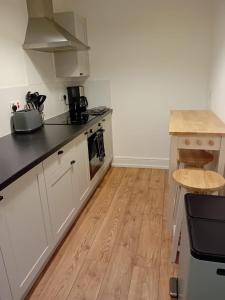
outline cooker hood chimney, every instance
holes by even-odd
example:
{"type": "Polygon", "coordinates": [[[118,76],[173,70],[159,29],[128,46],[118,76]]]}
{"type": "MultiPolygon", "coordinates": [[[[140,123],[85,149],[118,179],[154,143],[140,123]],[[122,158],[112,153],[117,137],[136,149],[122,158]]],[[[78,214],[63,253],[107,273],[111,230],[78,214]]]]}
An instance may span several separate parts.
{"type": "Polygon", "coordinates": [[[87,50],[90,48],[84,44],[72,35],[66,30],[54,21],[53,12],[53,7],[52,0],[27,0],[28,18],[28,25],[25,40],[23,46],[24,50],[34,50],[44,52],[53,52],[75,50],[87,50]]]}

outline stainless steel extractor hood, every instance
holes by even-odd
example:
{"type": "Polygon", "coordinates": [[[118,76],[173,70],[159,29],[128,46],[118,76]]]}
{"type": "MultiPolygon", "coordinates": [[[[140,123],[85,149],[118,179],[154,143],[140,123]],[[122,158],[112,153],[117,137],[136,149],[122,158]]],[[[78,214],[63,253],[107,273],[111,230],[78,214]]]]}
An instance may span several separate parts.
{"type": "Polygon", "coordinates": [[[23,46],[24,50],[34,50],[44,52],[53,52],[75,50],[87,50],[90,48],[84,44],[62,27],[54,21],[53,12],[53,7],[52,0],[27,0],[28,16],[28,25],[25,40],[23,46]]]}

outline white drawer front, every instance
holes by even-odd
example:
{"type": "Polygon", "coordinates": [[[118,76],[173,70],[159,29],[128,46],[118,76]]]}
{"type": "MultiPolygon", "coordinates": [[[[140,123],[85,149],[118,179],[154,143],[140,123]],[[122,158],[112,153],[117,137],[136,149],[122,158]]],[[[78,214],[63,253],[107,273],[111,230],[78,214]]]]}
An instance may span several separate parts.
{"type": "Polygon", "coordinates": [[[191,136],[187,136],[185,137],[179,137],[178,148],[181,149],[194,149],[213,150],[220,150],[221,144],[221,137],[213,137],[197,136],[195,137],[191,136]]]}
{"type": "Polygon", "coordinates": [[[71,161],[75,159],[75,152],[74,147],[75,149],[74,141],[72,141],[64,146],[59,150],[49,157],[43,162],[44,172],[45,177],[47,178],[51,176],[56,172],[58,172],[60,168],[61,169],[63,170],[69,166],[71,161]]]}

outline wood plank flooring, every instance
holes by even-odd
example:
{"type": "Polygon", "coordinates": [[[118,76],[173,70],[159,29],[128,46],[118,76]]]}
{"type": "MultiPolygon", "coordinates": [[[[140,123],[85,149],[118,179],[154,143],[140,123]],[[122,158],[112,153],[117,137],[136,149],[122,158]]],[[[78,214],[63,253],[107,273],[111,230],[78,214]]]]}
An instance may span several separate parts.
{"type": "Polygon", "coordinates": [[[111,168],[98,188],[64,242],[30,293],[26,300],[54,300],[137,300],[169,300],[168,288],[169,277],[177,271],[170,263],[169,257],[170,249],[170,240],[166,230],[166,206],[168,193],[167,176],[167,171],[152,169],[139,169],[111,168]]]}

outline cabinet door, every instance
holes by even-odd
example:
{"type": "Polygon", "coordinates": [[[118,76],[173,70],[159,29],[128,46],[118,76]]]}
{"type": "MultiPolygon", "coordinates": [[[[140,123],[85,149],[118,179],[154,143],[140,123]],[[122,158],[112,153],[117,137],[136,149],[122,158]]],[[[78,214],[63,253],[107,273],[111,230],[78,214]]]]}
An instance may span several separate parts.
{"type": "Polygon", "coordinates": [[[56,243],[61,239],[66,231],[73,220],[77,210],[78,210],[79,206],[77,180],[75,179],[77,176],[77,164],[72,159],[70,163],[69,161],[66,165],[60,168],[47,178],[47,187],[48,201],[50,210],[50,214],[55,242],[56,243]]]}
{"type": "Polygon", "coordinates": [[[13,299],[21,299],[36,277],[51,251],[52,245],[51,233],[49,219],[47,202],[42,168],[38,166],[26,174],[4,190],[2,194],[4,198],[0,205],[0,245],[10,285],[12,291],[13,299]]]}
{"type": "Polygon", "coordinates": [[[87,51],[70,51],[68,52],[59,52],[54,54],[56,73],[57,77],[76,77],[89,76],[89,56],[87,51]]]}
{"type": "Polygon", "coordinates": [[[89,76],[90,72],[89,60],[89,56],[88,51],[78,51],[77,54],[78,67],[77,70],[77,76],[89,76]]]}
{"type": "Polygon", "coordinates": [[[87,29],[87,22],[86,18],[79,15],[75,14],[74,17],[75,35],[80,41],[87,45],[88,44],[87,29]]]}
{"type": "Polygon", "coordinates": [[[104,142],[106,155],[105,159],[106,163],[107,164],[111,162],[113,158],[113,151],[112,134],[112,118],[111,114],[109,115],[107,115],[102,121],[103,127],[105,131],[104,132],[104,142]]]}
{"type": "MultiPolygon", "coordinates": [[[[86,45],[88,45],[87,30],[87,22],[86,18],[83,17],[75,14],[74,16],[75,36],[82,42],[86,45]]],[[[90,72],[89,63],[89,52],[87,51],[78,51],[77,53],[78,65],[79,67],[78,76],[89,76],[90,72]]]]}
{"type": "Polygon", "coordinates": [[[0,300],[11,300],[12,298],[12,297],[11,293],[7,276],[3,260],[2,255],[0,250],[0,300]]]}
{"type": "Polygon", "coordinates": [[[89,162],[88,151],[87,136],[83,134],[82,135],[78,137],[75,141],[75,145],[77,153],[77,158],[78,174],[79,174],[78,178],[79,198],[80,202],[83,202],[87,197],[90,186],[90,179],[89,162]]]}
{"type": "MultiPolygon", "coordinates": [[[[87,50],[82,51],[77,51],[59,52],[54,54],[55,65],[56,73],[57,77],[76,77],[89,76],[90,72],[89,65],[89,54],[87,50]]],[[[75,16],[73,12],[63,12],[54,14],[54,18],[58,24],[59,24],[63,27],[69,32],[82,42],[87,45],[88,44],[87,35],[87,23],[85,18],[76,14],[75,16]]]]}

